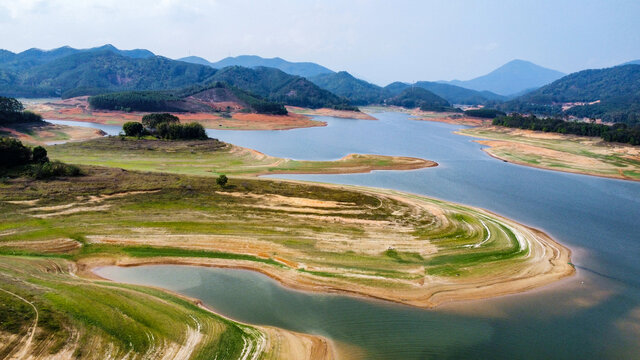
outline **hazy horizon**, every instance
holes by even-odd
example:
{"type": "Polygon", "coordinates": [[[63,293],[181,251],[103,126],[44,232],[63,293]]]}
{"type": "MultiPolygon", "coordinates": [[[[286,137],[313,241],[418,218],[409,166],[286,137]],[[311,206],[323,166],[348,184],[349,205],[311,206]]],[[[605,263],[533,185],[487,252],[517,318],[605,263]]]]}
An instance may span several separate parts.
{"type": "Polygon", "coordinates": [[[41,0],[13,1],[0,0],[0,28],[6,37],[0,47],[17,53],[33,47],[47,50],[66,45],[77,48],[89,48],[110,43],[121,49],[142,48],[170,58],[199,56],[213,62],[229,56],[256,55],[268,58],[280,57],[289,61],[315,62],[336,71],[344,70],[381,86],[396,81],[412,82],[420,80],[465,80],[485,74],[514,59],[526,60],[548,68],[568,73],[590,68],[603,68],[640,58],[640,2],[630,1],[565,1],[512,2],[506,1],[427,1],[423,2],[399,1],[391,3],[375,0],[329,1],[275,1],[270,4],[245,0],[194,1],[184,2],[172,0],[126,2],[114,0],[88,1],[78,4],[65,0],[41,0]]]}

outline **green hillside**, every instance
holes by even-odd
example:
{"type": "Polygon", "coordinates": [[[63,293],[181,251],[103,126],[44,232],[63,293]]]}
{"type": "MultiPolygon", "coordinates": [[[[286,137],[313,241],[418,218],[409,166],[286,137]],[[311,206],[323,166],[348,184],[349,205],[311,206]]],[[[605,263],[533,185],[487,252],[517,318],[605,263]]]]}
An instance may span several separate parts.
{"type": "Polygon", "coordinates": [[[109,93],[89,97],[88,101],[92,108],[110,110],[162,112],[214,112],[227,111],[219,104],[236,103],[245,110],[259,113],[283,115],[288,113],[285,107],[281,104],[264,100],[260,97],[221,82],[215,82],[208,85],[200,86],[196,85],[173,91],[132,91],[109,93]]]}
{"type": "Polygon", "coordinates": [[[223,82],[249,92],[263,97],[268,100],[283,103],[289,105],[314,108],[329,107],[342,107],[348,104],[348,100],[340,97],[330,92],[319,87],[305,78],[288,74],[275,68],[257,67],[253,69],[236,66],[232,66],[219,70],[210,80],[223,82]]]}
{"type": "Polygon", "coordinates": [[[406,89],[399,94],[385,101],[387,105],[401,106],[407,108],[419,108],[426,111],[446,111],[451,109],[450,105],[446,100],[427,90],[419,87],[411,87],[406,89]]]}
{"type": "Polygon", "coordinates": [[[505,97],[486,91],[479,91],[468,89],[462,87],[444,83],[424,81],[419,81],[414,84],[410,84],[399,82],[395,82],[388,85],[383,89],[390,96],[394,96],[411,86],[423,88],[443,98],[452,104],[463,104],[470,105],[485,104],[494,101],[502,101],[506,99],[505,97]]]}
{"type": "Polygon", "coordinates": [[[308,79],[323,89],[330,91],[335,94],[347,98],[352,104],[359,105],[375,104],[382,103],[383,99],[390,96],[384,89],[379,86],[372,84],[360,79],[356,78],[347,72],[343,71],[336,73],[321,74],[308,79]]]}
{"type": "Polygon", "coordinates": [[[156,90],[177,88],[203,82],[215,74],[216,70],[206,66],[184,63],[157,56],[145,58],[131,58],[108,50],[74,53],[48,62],[18,71],[4,69],[0,69],[0,95],[32,97],[39,96],[59,96],[66,91],[81,88],[89,89],[120,90],[156,90]]]}
{"type": "Polygon", "coordinates": [[[526,113],[527,112],[549,115],[571,115],[592,118],[600,118],[605,121],[633,123],[638,122],[640,118],[640,66],[634,64],[602,69],[586,70],[571,74],[537,90],[500,105],[501,110],[526,113]],[[592,103],[579,106],[575,106],[563,111],[560,104],[573,102],[592,103]]]}

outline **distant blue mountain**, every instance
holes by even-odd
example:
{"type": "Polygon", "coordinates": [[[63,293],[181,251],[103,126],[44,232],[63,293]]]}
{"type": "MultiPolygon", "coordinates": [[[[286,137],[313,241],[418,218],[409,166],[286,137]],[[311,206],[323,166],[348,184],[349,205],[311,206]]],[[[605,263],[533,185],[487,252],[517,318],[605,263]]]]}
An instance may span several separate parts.
{"type": "Polygon", "coordinates": [[[639,60],[635,60],[631,61],[621,64],[622,65],[640,65],[640,58],[639,60]]]}
{"type": "Polygon", "coordinates": [[[274,58],[263,58],[259,56],[251,55],[243,55],[235,57],[228,57],[217,62],[212,63],[200,57],[192,56],[178,59],[178,60],[193,63],[204,65],[208,65],[217,69],[220,69],[231,66],[238,66],[250,68],[261,67],[268,67],[275,68],[292,75],[296,75],[309,78],[322,74],[334,73],[333,71],[316,63],[306,62],[290,62],[278,57],[274,58]]]}
{"type": "Polygon", "coordinates": [[[528,90],[535,89],[550,83],[566,75],[561,72],[539,66],[528,61],[520,60],[513,60],[486,75],[469,80],[464,81],[456,80],[442,82],[478,91],[489,91],[501,95],[508,96],[528,90]]]}
{"type": "Polygon", "coordinates": [[[189,57],[184,57],[176,60],[194,64],[204,65],[213,67],[212,63],[205,59],[201,57],[195,56],[187,56],[189,57]]]}

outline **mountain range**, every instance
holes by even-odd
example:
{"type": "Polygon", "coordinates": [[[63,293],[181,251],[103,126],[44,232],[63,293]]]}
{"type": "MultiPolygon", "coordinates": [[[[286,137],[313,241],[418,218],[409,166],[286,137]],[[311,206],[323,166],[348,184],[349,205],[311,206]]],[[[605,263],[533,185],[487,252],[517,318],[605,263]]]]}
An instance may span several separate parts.
{"type": "Polygon", "coordinates": [[[210,62],[203,58],[195,56],[191,56],[178,59],[180,61],[210,66],[214,68],[219,69],[231,66],[238,66],[250,68],[261,67],[266,67],[275,68],[289,74],[305,77],[312,77],[317,75],[334,73],[332,70],[317,64],[309,62],[290,62],[278,57],[274,58],[264,58],[253,55],[243,55],[235,57],[228,57],[214,63],[210,62]]]}
{"type": "Polygon", "coordinates": [[[195,85],[203,85],[220,81],[269,100],[291,105],[309,107],[347,107],[348,100],[322,89],[303,77],[289,74],[277,69],[264,67],[248,68],[233,66],[218,70],[210,66],[179,61],[156,55],[146,50],[121,50],[109,45],[101,47],[81,50],[65,47],[47,51],[33,49],[17,54],[6,51],[0,52],[0,94],[5,96],[22,97],[42,97],[55,96],[70,97],[84,95],[95,95],[108,92],[136,90],[163,90],[178,89],[195,85]]]}
{"type": "Polygon", "coordinates": [[[405,89],[413,87],[417,87],[425,89],[444,99],[452,104],[484,104],[490,101],[501,101],[507,98],[487,91],[481,92],[460,87],[454,85],[424,81],[420,81],[413,84],[409,84],[400,82],[395,82],[383,87],[373,84],[357,78],[344,71],[336,73],[318,75],[309,79],[317,85],[340,96],[344,97],[356,105],[363,105],[375,103],[382,103],[384,100],[397,95],[405,89]]]}
{"type": "Polygon", "coordinates": [[[259,101],[307,107],[348,108],[352,105],[363,105],[418,101],[432,107],[444,108],[452,104],[481,104],[509,111],[601,118],[608,121],[635,122],[640,111],[640,68],[639,61],[632,61],[612,68],[582,71],[565,76],[561,73],[521,60],[512,61],[486,75],[467,81],[438,82],[420,81],[413,84],[395,82],[383,87],[359,79],[344,71],[336,72],[317,64],[289,62],[280,58],[266,59],[256,56],[229,57],[213,64],[203,58],[191,57],[175,60],[156,55],[146,49],[120,50],[110,44],[88,49],[75,49],[67,46],[51,50],[31,49],[18,53],[0,49],[0,96],[32,97],[93,95],[121,91],[176,90],[196,86],[207,86],[216,82],[221,82],[245,92],[259,101]],[[561,103],[585,103],[565,105],[562,110],[561,103]],[[415,87],[426,91],[415,91],[415,87]]]}

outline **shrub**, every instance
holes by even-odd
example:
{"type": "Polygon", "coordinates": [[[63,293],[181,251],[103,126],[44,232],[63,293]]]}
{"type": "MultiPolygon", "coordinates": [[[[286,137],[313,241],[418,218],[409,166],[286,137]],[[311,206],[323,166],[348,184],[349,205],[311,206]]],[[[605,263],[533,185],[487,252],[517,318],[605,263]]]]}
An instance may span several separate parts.
{"type": "Polygon", "coordinates": [[[128,122],[123,125],[123,130],[126,136],[130,136],[139,137],[143,135],[144,133],[144,128],[141,122],[128,122]]]}
{"type": "Polygon", "coordinates": [[[18,140],[13,138],[3,137],[0,140],[0,167],[4,167],[7,168],[15,166],[27,164],[31,161],[32,153],[31,149],[25,146],[18,140]]]}
{"type": "Polygon", "coordinates": [[[47,162],[39,164],[35,164],[31,165],[31,175],[36,179],[46,179],[59,176],[79,176],[81,173],[80,169],[77,166],[65,164],[61,162],[57,161],[47,162]]]}
{"type": "Polygon", "coordinates": [[[223,174],[221,174],[216,180],[216,182],[219,186],[223,187],[227,185],[228,180],[227,176],[223,174]]]}
{"type": "Polygon", "coordinates": [[[46,149],[41,146],[38,146],[32,149],[32,162],[37,163],[44,163],[49,162],[46,149]]]}

